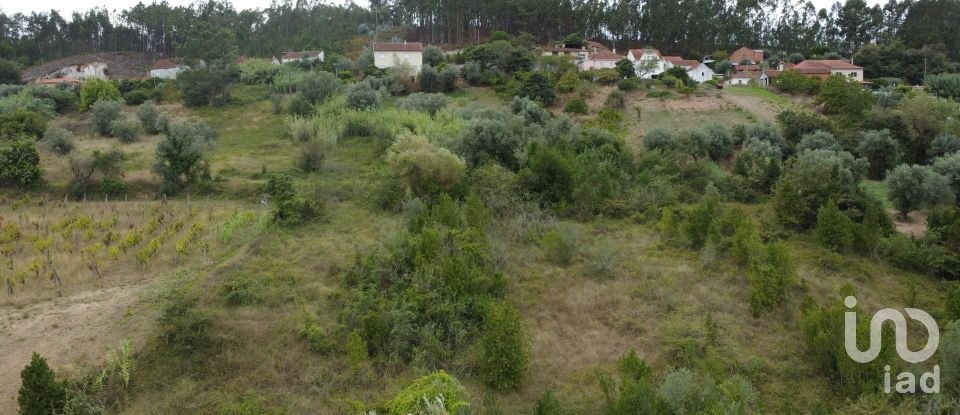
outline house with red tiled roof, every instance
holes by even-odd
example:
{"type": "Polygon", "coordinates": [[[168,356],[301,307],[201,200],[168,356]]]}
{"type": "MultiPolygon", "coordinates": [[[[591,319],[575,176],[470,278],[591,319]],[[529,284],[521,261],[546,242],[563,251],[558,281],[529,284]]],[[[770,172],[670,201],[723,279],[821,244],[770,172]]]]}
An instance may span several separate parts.
{"type": "Polygon", "coordinates": [[[763,61],[763,51],[751,49],[743,46],[732,53],[729,57],[729,61],[735,66],[745,61],[752,65],[756,65],[763,61]]]}
{"type": "Polygon", "coordinates": [[[630,49],[627,55],[627,59],[634,63],[637,72],[637,76],[645,79],[649,79],[666,71],[669,67],[669,63],[664,58],[662,54],[656,48],[646,47],[642,49],[630,49]]]}
{"type": "Polygon", "coordinates": [[[383,69],[406,65],[410,67],[413,73],[418,73],[423,65],[423,44],[419,42],[380,42],[374,43],[373,50],[375,67],[383,69]]]}
{"type": "Polygon", "coordinates": [[[589,54],[587,59],[583,61],[580,65],[581,70],[598,69],[615,69],[617,62],[626,58],[614,52],[604,50],[589,54]]]}
{"type": "Polygon", "coordinates": [[[841,75],[860,82],[864,82],[863,72],[863,68],[853,64],[845,60],[805,60],[796,65],[791,69],[806,75],[818,77],[824,79],[833,75],[841,75]]]}
{"type": "Polygon", "coordinates": [[[189,69],[188,66],[178,64],[174,59],[163,58],[156,61],[151,67],[149,71],[149,75],[151,78],[176,79],[179,73],[189,69]]]}
{"type": "Polygon", "coordinates": [[[751,73],[753,72],[758,73],[761,71],[761,67],[758,65],[737,65],[735,68],[735,72],[740,73],[751,73]]]}
{"type": "Polygon", "coordinates": [[[589,51],[586,47],[580,48],[568,48],[558,44],[553,47],[545,47],[541,48],[543,56],[568,56],[572,57],[575,63],[580,67],[589,57],[589,51]]]}

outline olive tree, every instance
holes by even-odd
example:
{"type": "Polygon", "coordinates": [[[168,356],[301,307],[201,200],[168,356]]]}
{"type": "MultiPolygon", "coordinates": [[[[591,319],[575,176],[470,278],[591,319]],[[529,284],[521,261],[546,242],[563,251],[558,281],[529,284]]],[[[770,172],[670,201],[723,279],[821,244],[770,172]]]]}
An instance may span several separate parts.
{"type": "Polygon", "coordinates": [[[871,179],[880,180],[884,177],[887,171],[896,165],[900,157],[900,152],[899,147],[889,130],[882,130],[878,131],[864,131],[857,150],[858,155],[865,158],[869,163],[869,176],[871,179]]]}
{"type": "Polygon", "coordinates": [[[936,172],[929,166],[903,164],[898,166],[889,173],[887,179],[888,196],[895,207],[900,213],[901,217],[905,219],[911,211],[946,203],[952,203],[954,199],[954,194],[948,178],[936,172]]]}

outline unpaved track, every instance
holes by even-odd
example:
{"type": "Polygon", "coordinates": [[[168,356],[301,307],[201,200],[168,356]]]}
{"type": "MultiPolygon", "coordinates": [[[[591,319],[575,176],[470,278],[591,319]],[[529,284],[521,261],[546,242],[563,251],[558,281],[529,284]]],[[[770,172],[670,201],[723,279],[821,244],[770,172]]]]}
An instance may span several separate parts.
{"type": "Polygon", "coordinates": [[[722,98],[733,104],[754,115],[759,121],[767,121],[772,123],[776,123],[776,116],[779,110],[777,107],[769,103],[760,98],[751,96],[739,95],[732,93],[724,93],[722,98]]]}
{"type": "Polygon", "coordinates": [[[117,346],[123,339],[130,338],[137,345],[147,325],[136,307],[140,293],[148,284],[141,284],[109,288],[78,294],[73,296],[34,304],[19,308],[6,306],[0,308],[0,414],[15,414],[17,408],[16,397],[21,383],[20,372],[29,361],[32,353],[37,352],[46,358],[59,377],[65,374],[78,374],[81,369],[95,366],[103,360],[108,348],[117,346]]]}

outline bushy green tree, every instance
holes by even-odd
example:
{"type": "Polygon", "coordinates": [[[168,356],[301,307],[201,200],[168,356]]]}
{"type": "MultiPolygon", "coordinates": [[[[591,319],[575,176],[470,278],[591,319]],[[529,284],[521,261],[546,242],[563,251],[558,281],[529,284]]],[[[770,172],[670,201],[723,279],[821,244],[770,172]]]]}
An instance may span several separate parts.
{"type": "Polygon", "coordinates": [[[68,130],[57,127],[52,127],[47,130],[43,139],[41,142],[45,147],[57,154],[62,156],[71,153],[75,147],[73,139],[73,134],[68,130]]]}
{"type": "Polygon", "coordinates": [[[924,80],[924,86],[931,92],[939,96],[949,98],[960,102],[960,74],[956,73],[942,74],[928,75],[924,80]]]}
{"type": "Polygon", "coordinates": [[[477,118],[471,120],[461,136],[461,152],[468,163],[473,166],[481,165],[489,161],[495,161],[506,167],[515,170],[520,166],[516,153],[524,144],[522,138],[515,134],[500,120],[484,118],[477,118]]]}
{"type": "Polygon", "coordinates": [[[815,225],[818,208],[829,200],[849,200],[860,194],[859,183],[867,168],[867,162],[862,159],[855,159],[850,153],[825,150],[808,150],[791,159],[788,163],[776,186],[773,203],[777,218],[785,225],[801,229],[809,229],[815,225]]]}
{"type": "Polygon", "coordinates": [[[779,91],[796,94],[804,94],[813,95],[817,94],[820,89],[822,82],[819,78],[811,77],[794,70],[786,70],[774,79],[774,85],[779,91]]]}
{"type": "Polygon", "coordinates": [[[156,153],[156,160],[153,170],[163,181],[162,191],[166,194],[173,194],[181,190],[185,186],[199,183],[209,178],[209,165],[206,159],[206,153],[216,135],[215,131],[202,122],[182,122],[171,125],[164,139],[158,143],[156,153]]]}
{"type": "Polygon", "coordinates": [[[849,218],[839,209],[833,200],[829,200],[827,203],[820,207],[818,211],[815,232],[816,239],[822,245],[833,250],[841,250],[850,247],[853,241],[853,225],[849,218]]]}
{"type": "Polygon", "coordinates": [[[575,227],[570,225],[561,225],[546,234],[539,242],[545,253],[545,257],[550,261],[558,265],[569,265],[578,253],[579,249],[579,233],[575,227]]]}
{"type": "Polygon", "coordinates": [[[302,93],[304,97],[312,104],[322,103],[337,93],[341,85],[340,79],[330,72],[321,71],[310,72],[305,75],[298,88],[298,92],[302,93]]]}
{"type": "Polygon", "coordinates": [[[137,110],[137,117],[140,121],[140,124],[143,125],[143,129],[148,134],[160,134],[167,127],[161,123],[160,110],[159,111],[152,101],[146,101],[137,110]]]}
{"type": "Polygon", "coordinates": [[[526,334],[519,311],[510,304],[492,304],[486,314],[480,341],[479,361],[478,362],[480,377],[487,385],[495,389],[501,390],[518,388],[524,383],[531,358],[529,341],[526,334]]]}
{"type": "Polygon", "coordinates": [[[19,408],[18,412],[22,415],[48,415],[60,413],[66,401],[66,388],[56,380],[55,375],[48,365],[46,359],[34,352],[29,363],[23,370],[20,375],[22,381],[17,401],[19,408]]]}
{"type": "Polygon", "coordinates": [[[554,86],[548,77],[538,71],[530,74],[522,84],[519,92],[519,96],[528,98],[541,103],[546,106],[552,105],[555,100],[554,86]]]}
{"type": "Polygon", "coordinates": [[[31,138],[29,139],[20,139],[0,141],[0,182],[12,183],[22,188],[28,187],[38,182],[41,177],[40,158],[36,148],[35,140],[31,138]]]}
{"type": "Polygon", "coordinates": [[[570,154],[550,146],[539,146],[532,149],[526,165],[518,174],[518,179],[521,185],[533,195],[537,195],[542,203],[547,206],[562,207],[571,202],[576,176],[575,165],[570,154]]]}
{"type": "Polygon", "coordinates": [[[20,65],[13,61],[6,59],[0,59],[0,84],[19,84],[22,82],[20,65]]]}
{"type": "Polygon", "coordinates": [[[818,131],[804,135],[796,146],[796,150],[798,153],[807,150],[814,150],[821,149],[835,151],[842,151],[842,148],[839,142],[832,133],[824,131],[818,131]]]}
{"type": "Polygon", "coordinates": [[[480,63],[475,61],[469,61],[464,64],[463,71],[463,75],[466,82],[470,85],[476,86],[480,85],[482,77],[482,71],[483,69],[480,63]]]}
{"type": "Polygon", "coordinates": [[[230,71],[219,69],[210,69],[208,70],[196,70],[186,71],[178,75],[177,84],[182,95],[184,104],[189,107],[199,107],[211,105],[217,106],[226,104],[229,100],[229,85],[232,77],[230,71]]]}
{"type": "Polygon", "coordinates": [[[636,77],[636,69],[631,61],[627,59],[622,59],[616,63],[616,68],[621,77],[625,79],[632,78],[636,77]]]}
{"type": "Polygon", "coordinates": [[[439,73],[436,69],[429,65],[423,65],[417,77],[421,91],[426,92],[436,92],[440,91],[439,73]]]}
{"type": "Polygon", "coordinates": [[[846,116],[852,120],[858,120],[862,119],[864,112],[869,110],[875,99],[874,96],[857,82],[841,75],[833,75],[823,82],[815,102],[823,107],[826,113],[846,116]]]}
{"type": "Polygon", "coordinates": [[[954,202],[954,195],[948,178],[934,171],[930,166],[926,166],[902,164],[893,169],[887,176],[888,197],[904,219],[912,211],[927,207],[933,207],[940,204],[950,203],[954,202]]]}
{"type": "Polygon", "coordinates": [[[915,94],[902,101],[900,108],[903,120],[909,132],[909,142],[904,148],[906,162],[918,164],[926,163],[929,159],[930,144],[934,138],[944,132],[946,120],[957,116],[958,112],[956,103],[946,99],[930,97],[926,94],[915,94]]]}
{"type": "Polygon", "coordinates": [[[956,152],[945,156],[937,158],[934,162],[932,166],[935,172],[946,177],[949,181],[955,197],[960,197],[960,152],[956,152]]]}
{"type": "Polygon", "coordinates": [[[869,177],[876,180],[883,179],[887,171],[895,166],[899,160],[900,154],[899,146],[892,136],[889,130],[883,130],[879,131],[864,131],[856,152],[869,162],[869,177]]]}
{"type": "Polygon", "coordinates": [[[743,178],[742,185],[750,192],[756,195],[765,195],[770,192],[780,176],[783,168],[781,158],[781,152],[780,148],[769,142],[750,137],[744,144],[742,149],[734,160],[733,170],[734,174],[743,178]]]}
{"type": "Polygon", "coordinates": [[[102,99],[95,102],[90,109],[92,114],[91,119],[91,127],[94,132],[102,136],[110,136],[111,132],[111,124],[116,120],[120,118],[123,105],[121,101],[111,100],[104,100],[102,99]]]}
{"type": "Polygon", "coordinates": [[[378,107],[381,101],[379,92],[373,89],[368,82],[360,82],[350,89],[350,91],[347,96],[346,103],[347,107],[358,110],[365,110],[378,107]]]}
{"type": "Polygon", "coordinates": [[[423,62],[425,65],[429,65],[433,67],[436,67],[443,63],[446,57],[444,51],[440,48],[436,46],[432,45],[427,45],[423,50],[423,62]]]}
{"type": "Polygon", "coordinates": [[[960,137],[950,134],[939,134],[932,142],[929,151],[929,156],[933,158],[951,154],[953,153],[960,152],[960,137]]]}
{"type": "Polygon", "coordinates": [[[110,124],[110,135],[117,138],[122,142],[127,143],[135,142],[139,138],[140,128],[140,124],[137,120],[124,116],[114,119],[110,124]]]}
{"type": "Polygon", "coordinates": [[[798,144],[803,136],[819,131],[832,132],[833,128],[832,124],[829,119],[813,112],[788,109],[779,113],[776,117],[778,123],[783,133],[783,137],[792,145],[798,144]]]}
{"type": "Polygon", "coordinates": [[[443,92],[450,93],[456,91],[458,87],[457,81],[458,81],[460,75],[460,71],[455,65],[447,65],[439,72],[439,80],[440,90],[443,92]]]}
{"type": "Polygon", "coordinates": [[[121,100],[121,95],[119,90],[115,84],[107,80],[92,77],[86,79],[80,89],[80,109],[84,111],[88,110],[93,104],[100,100],[115,101],[121,100]]]}
{"type": "Polygon", "coordinates": [[[47,117],[40,113],[23,109],[16,109],[18,110],[0,114],[0,140],[22,137],[29,137],[38,139],[43,138],[47,127],[47,117]]]}

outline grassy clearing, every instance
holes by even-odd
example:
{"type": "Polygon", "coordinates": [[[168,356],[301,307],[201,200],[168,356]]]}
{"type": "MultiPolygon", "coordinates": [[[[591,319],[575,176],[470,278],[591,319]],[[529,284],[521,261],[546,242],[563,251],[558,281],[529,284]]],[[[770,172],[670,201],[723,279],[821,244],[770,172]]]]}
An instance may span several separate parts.
{"type": "Polygon", "coordinates": [[[885,209],[893,209],[893,205],[887,196],[887,188],[885,182],[881,181],[866,180],[861,183],[861,187],[871,196],[882,202],[885,209]]]}

